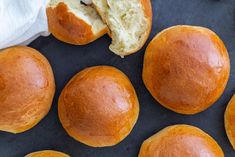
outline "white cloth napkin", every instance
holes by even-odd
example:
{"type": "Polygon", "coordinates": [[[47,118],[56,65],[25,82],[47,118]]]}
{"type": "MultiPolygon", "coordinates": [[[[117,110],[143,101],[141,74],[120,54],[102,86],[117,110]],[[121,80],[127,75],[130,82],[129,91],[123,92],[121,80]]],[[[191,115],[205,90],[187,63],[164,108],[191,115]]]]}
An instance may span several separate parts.
{"type": "Polygon", "coordinates": [[[0,49],[9,47],[15,45],[26,45],[28,44],[39,36],[41,35],[45,36],[49,35],[48,28],[46,12],[46,8],[47,0],[0,0],[0,20],[1,18],[0,27],[0,49]]]}
{"type": "MultiPolygon", "coordinates": [[[[42,35],[43,36],[47,36],[50,34],[48,30],[48,26],[46,12],[46,6],[49,1],[50,0],[0,0],[0,20],[1,18],[0,27],[0,49],[1,49],[16,45],[27,45],[38,37],[42,35]]],[[[93,2],[90,0],[82,0],[83,2],[87,4],[91,4],[93,2]]],[[[57,0],[60,1],[64,1],[62,0],[57,0]]]]}

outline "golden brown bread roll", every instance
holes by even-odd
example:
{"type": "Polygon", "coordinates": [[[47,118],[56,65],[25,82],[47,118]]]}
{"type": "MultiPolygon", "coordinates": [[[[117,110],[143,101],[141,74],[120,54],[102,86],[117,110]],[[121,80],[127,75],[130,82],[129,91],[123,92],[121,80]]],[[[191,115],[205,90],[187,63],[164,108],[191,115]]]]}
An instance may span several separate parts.
{"type": "Polygon", "coordinates": [[[148,139],[144,141],[142,145],[140,150],[139,157],[224,157],[224,154],[222,150],[215,140],[207,134],[198,128],[192,126],[186,125],[175,125],[166,128],[162,130],[148,139]]]}
{"type": "Polygon", "coordinates": [[[69,155],[59,152],[51,150],[47,150],[43,151],[40,151],[32,153],[29,154],[24,157],[69,157],[69,155]]]}
{"type": "Polygon", "coordinates": [[[108,29],[106,25],[104,24],[94,8],[93,8],[89,5],[82,4],[80,0],[50,0],[47,7],[47,12],[49,31],[58,39],[64,42],[76,45],[84,45],[89,43],[93,41],[107,33],[108,29]]]}
{"type": "Polygon", "coordinates": [[[38,123],[48,112],[51,106],[55,90],[55,85],[53,73],[50,65],[46,58],[37,51],[31,48],[22,46],[17,46],[0,51],[0,117],[0,130],[13,133],[19,133],[30,129],[38,123]]]}
{"type": "Polygon", "coordinates": [[[235,151],[235,94],[230,101],[226,109],[224,117],[225,127],[227,135],[232,146],[235,151]]]}
{"type": "Polygon", "coordinates": [[[103,20],[107,25],[110,31],[109,33],[112,38],[112,43],[110,46],[110,50],[116,54],[122,57],[136,52],[142,48],[149,36],[152,26],[152,8],[150,0],[115,0],[92,0],[93,4],[101,16],[103,20]]]}
{"type": "Polygon", "coordinates": [[[114,67],[104,66],[95,66],[97,67],[86,68],[73,77],[65,87],[62,92],[59,98],[58,109],[60,120],[64,128],[71,137],[87,145],[95,147],[102,147],[115,145],[124,139],[131,131],[137,120],[139,112],[139,105],[137,96],[133,87],[127,76],[114,67]]]}
{"type": "Polygon", "coordinates": [[[194,114],[203,111],[212,105],[222,94],[228,81],[230,69],[230,63],[228,54],[225,46],[219,37],[213,32],[207,28],[191,26],[174,26],[163,31],[156,36],[151,42],[147,48],[144,59],[143,78],[145,85],[155,99],[165,107],[178,113],[187,114],[194,114]]]}

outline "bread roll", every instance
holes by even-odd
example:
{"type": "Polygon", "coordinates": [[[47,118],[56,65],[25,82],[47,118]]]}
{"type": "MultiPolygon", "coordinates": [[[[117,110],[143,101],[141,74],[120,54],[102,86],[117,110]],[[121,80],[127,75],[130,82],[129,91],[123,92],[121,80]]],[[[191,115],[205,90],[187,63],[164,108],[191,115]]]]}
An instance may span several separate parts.
{"type": "Polygon", "coordinates": [[[58,109],[60,120],[64,128],[71,137],[87,145],[94,147],[99,147],[112,146],[123,140],[131,131],[137,120],[139,112],[139,103],[134,89],[130,81],[122,72],[115,68],[107,66],[95,66],[97,67],[86,68],[73,77],[65,87],[62,92],[59,98],[58,109]]]}
{"type": "MultiPolygon", "coordinates": [[[[104,24],[94,8],[93,9],[90,5],[86,5],[79,0],[50,0],[47,7],[47,12],[49,31],[58,39],[64,42],[76,45],[84,45],[89,43],[93,41],[107,33],[107,26],[104,24]]],[[[90,4],[90,2],[88,1],[84,1],[88,4],[90,4]]]]}
{"type": "Polygon", "coordinates": [[[222,150],[215,140],[207,134],[198,128],[192,126],[186,125],[175,125],[166,128],[162,130],[148,139],[144,141],[142,145],[140,150],[139,157],[224,157],[224,154],[222,150]]]}
{"type": "Polygon", "coordinates": [[[114,52],[114,53],[123,57],[136,52],[143,47],[148,37],[151,30],[152,24],[152,9],[150,0],[92,0],[94,5],[101,16],[103,20],[107,25],[110,31],[110,34],[112,38],[112,43],[110,46],[110,50],[114,52]]]}
{"type": "Polygon", "coordinates": [[[226,132],[230,142],[234,150],[235,150],[235,120],[234,122],[235,116],[235,94],[230,101],[226,109],[224,117],[225,125],[226,132]]]}
{"type": "Polygon", "coordinates": [[[24,157],[71,157],[69,155],[59,152],[50,150],[46,150],[44,151],[40,151],[32,153],[29,154],[24,157]]]}
{"type": "Polygon", "coordinates": [[[191,26],[174,26],[159,33],[151,42],[147,48],[144,59],[143,78],[145,85],[155,99],[166,108],[181,114],[196,114],[210,107],[222,94],[228,81],[230,69],[230,63],[228,54],[225,45],[216,34],[207,28],[191,26]]]}
{"type": "Polygon", "coordinates": [[[55,85],[53,73],[50,65],[46,58],[37,51],[31,48],[22,46],[17,46],[0,51],[0,117],[0,130],[13,133],[19,133],[30,129],[38,123],[48,112],[51,106],[55,90],[55,85]]]}

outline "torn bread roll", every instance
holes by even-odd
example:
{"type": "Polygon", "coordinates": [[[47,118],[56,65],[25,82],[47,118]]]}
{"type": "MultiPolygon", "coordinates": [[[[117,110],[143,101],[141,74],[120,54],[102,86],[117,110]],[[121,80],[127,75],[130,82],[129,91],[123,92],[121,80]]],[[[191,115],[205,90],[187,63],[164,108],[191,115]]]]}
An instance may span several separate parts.
{"type": "Polygon", "coordinates": [[[152,24],[152,9],[150,0],[127,0],[129,1],[123,0],[92,0],[94,7],[96,8],[103,20],[107,25],[110,31],[110,34],[112,38],[112,43],[110,46],[110,50],[116,54],[122,57],[136,52],[143,47],[150,33],[152,24]]]}
{"type": "Polygon", "coordinates": [[[84,45],[89,43],[93,41],[107,33],[107,27],[102,21],[100,17],[97,13],[95,9],[90,6],[89,4],[91,4],[91,0],[79,1],[81,0],[50,0],[50,1],[47,6],[47,11],[48,23],[49,31],[58,39],[64,42],[69,43],[75,45],[84,45]]]}

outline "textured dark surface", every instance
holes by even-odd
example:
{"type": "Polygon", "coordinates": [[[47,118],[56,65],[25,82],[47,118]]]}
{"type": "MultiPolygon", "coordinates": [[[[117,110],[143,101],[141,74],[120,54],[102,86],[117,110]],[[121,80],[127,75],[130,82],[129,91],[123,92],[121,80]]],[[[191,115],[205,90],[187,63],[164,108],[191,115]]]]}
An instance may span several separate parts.
{"type": "Polygon", "coordinates": [[[51,36],[46,38],[41,37],[35,41],[30,45],[43,53],[49,60],[53,68],[56,80],[57,89],[51,111],[38,125],[31,130],[24,133],[15,135],[7,133],[0,132],[0,157],[21,157],[30,152],[47,149],[52,149],[64,152],[69,154],[73,157],[137,157],[140,146],[144,140],[163,128],[169,125],[181,123],[191,124],[201,128],[215,138],[221,146],[225,153],[225,157],[234,157],[235,153],[232,149],[226,136],[224,128],[223,115],[227,104],[231,97],[235,92],[235,0],[152,0],[154,14],[153,19],[153,27],[151,35],[147,43],[151,40],[156,33],[170,26],[180,24],[187,24],[204,26],[213,30],[222,38],[229,52],[231,61],[231,75],[226,89],[222,97],[209,109],[199,114],[192,116],[185,116],[174,113],[162,107],[156,102],[145,88],[141,78],[143,57],[146,45],[142,50],[135,54],[122,59],[109,51],[108,47],[110,40],[107,35],[89,45],[85,46],[74,46],[60,42],[51,36]],[[70,78],[85,67],[93,66],[96,65],[111,65],[116,67],[125,72],[132,82],[137,92],[139,98],[141,110],[138,122],[131,134],[122,142],[114,147],[104,148],[92,148],[77,142],[68,136],[62,127],[58,119],[57,112],[57,105],[58,97],[62,89],[70,78]]]}

